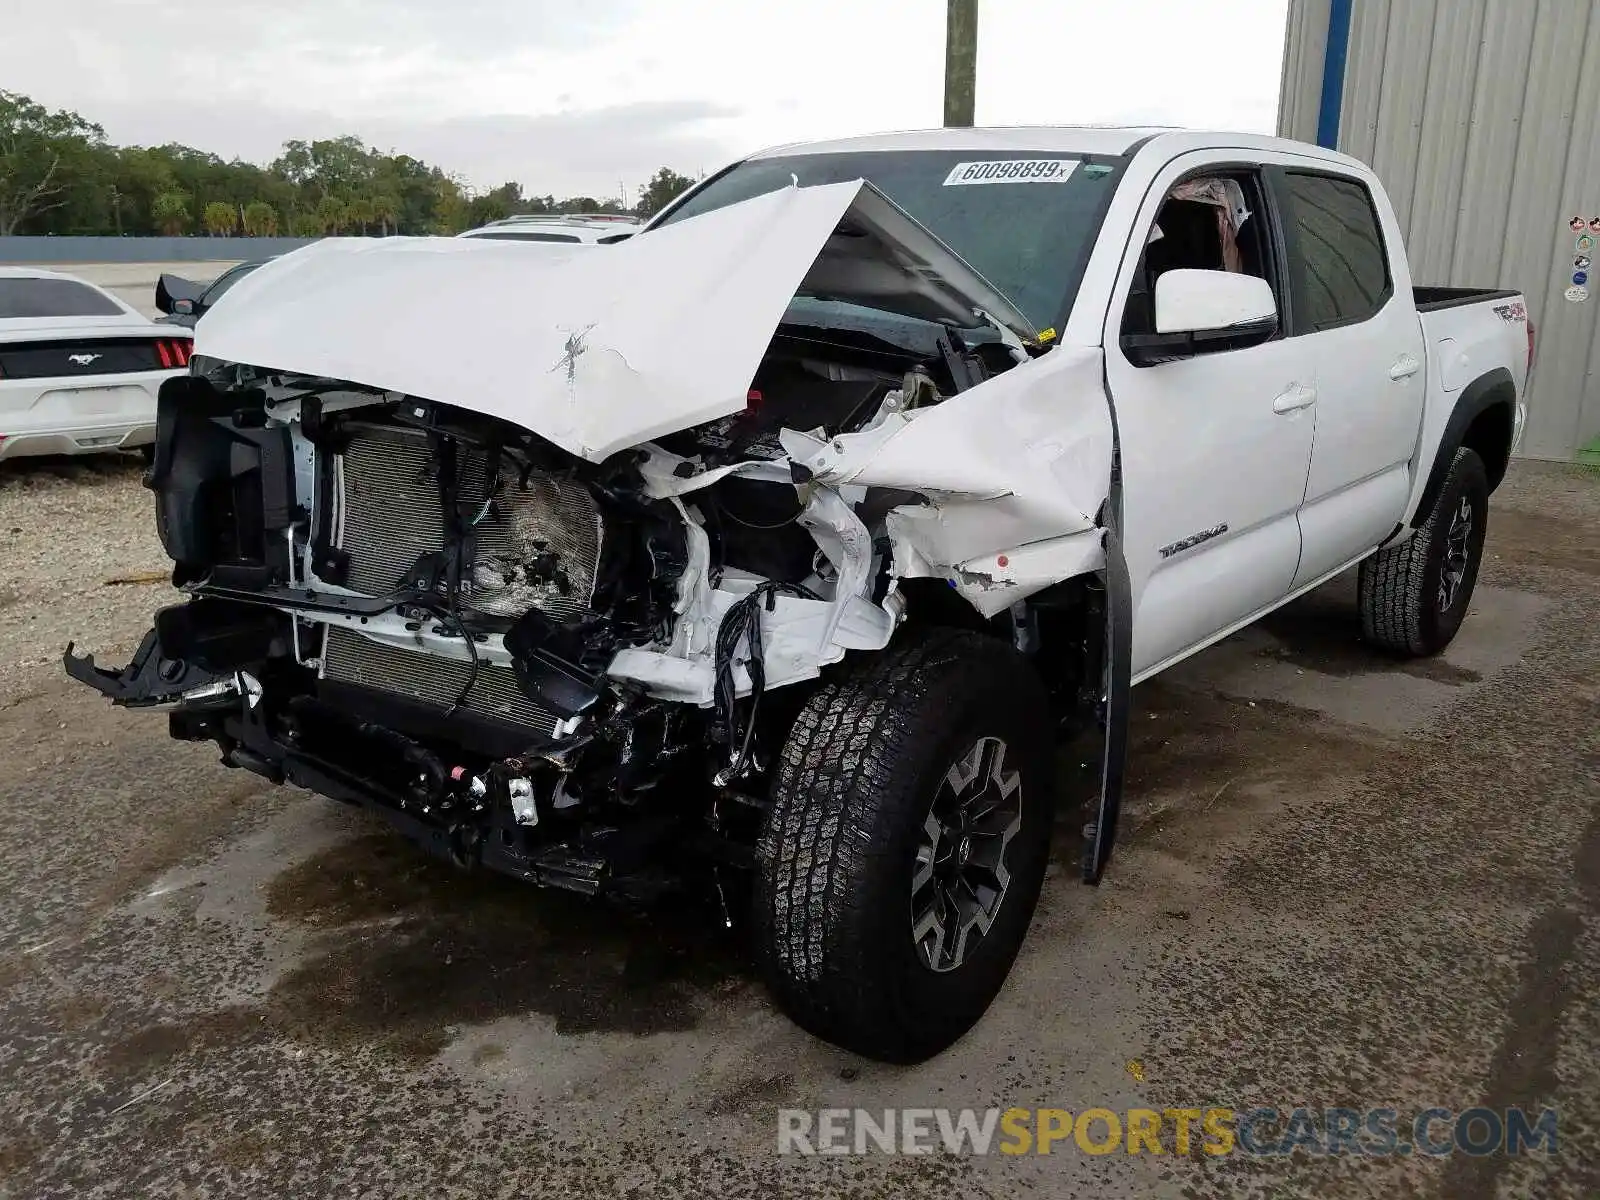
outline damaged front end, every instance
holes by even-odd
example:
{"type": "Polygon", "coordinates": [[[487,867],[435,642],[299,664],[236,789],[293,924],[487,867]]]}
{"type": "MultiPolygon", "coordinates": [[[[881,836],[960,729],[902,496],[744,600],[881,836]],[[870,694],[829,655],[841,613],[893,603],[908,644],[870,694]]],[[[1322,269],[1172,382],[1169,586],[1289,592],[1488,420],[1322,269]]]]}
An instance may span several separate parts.
{"type": "MultiPolygon", "coordinates": [[[[243,281],[229,307],[209,316],[191,374],[163,385],[151,472],[159,533],[187,602],[163,610],[127,668],[109,672],[67,648],[66,671],[120,704],[167,708],[172,737],[217,742],[224,763],[375,810],[441,857],[576,891],[643,897],[676,884],[688,860],[747,866],[764,805],[767,772],[812,681],[848,653],[883,649],[906,619],[941,619],[954,599],[968,621],[1037,650],[1042,613],[1104,614],[1104,508],[1112,435],[1103,406],[1071,405],[1070,391],[1099,383],[1096,353],[1042,349],[952,255],[939,276],[922,269],[945,250],[863,183],[762,197],[570,262],[535,262],[498,244],[289,255],[243,281]],[[395,297],[396,266],[447,312],[496,290],[517,290],[517,370],[497,360],[445,369],[417,348],[416,305],[395,297]],[[823,279],[831,302],[874,300],[879,315],[846,328],[790,306],[823,279]],[[872,280],[914,259],[907,304],[851,293],[848,266],[868,260],[872,280]],[[670,291],[703,299],[689,327],[648,299],[670,291]],[[328,290],[318,317],[294,315],[317,280],[328,290]]],[[[1101,697],[1101,659],[1083,645],[1061,679],[1072,703],[1101,697]]]]}
{"type": "MultiPolygon", "coordinates": [[[[157,451],[147,482],[157,495],[158,530],[188,601],[163,610],[126,669],[114,673],[68,651],[67,672],[124,705],[167,707],[173,737],[218,742],[225,763],[376,809],[442,855],[577,889],[650,887],[658,873],[651,849],[695,814],[643,802],[666,782],[705,784],[686,750],[723,746],[723,766],[751,756],[754,732],[741,727],[735,703],[753,689],[749,650],[736,670],[714,648],[716,618],[753,594],[777,603],[776,588],[712,587],[710,541],[677,497],[652,495],[646,450],[592,465],[496,418],[416,400],[214,363],[209,372],[171,381],[161,394],[157,451]],[[679,703],[679,690],[710,696],[721,670],[727,702],[701,707],[679,703]],[[681,667],[667,689],[650,687],[659,657],[681,667]],[[644,657],[633,676],[612,662],[628,650],[644,657]]],[[[790,606],[829,609],[818,577],[787,589],[774,625],[800,625],[790,606]]],[[[879,645],[894,623],[877,609],[879,645]]]]}

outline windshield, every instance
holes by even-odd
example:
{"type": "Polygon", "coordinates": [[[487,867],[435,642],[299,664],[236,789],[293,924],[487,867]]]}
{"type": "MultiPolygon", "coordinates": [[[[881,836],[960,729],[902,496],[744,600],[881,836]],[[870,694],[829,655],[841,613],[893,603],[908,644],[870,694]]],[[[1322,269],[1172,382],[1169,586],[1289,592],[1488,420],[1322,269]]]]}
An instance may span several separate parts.
{"type": "Polygon", "coordinates": [[[1121,159],[1064,153],[967,151],[884,151],[792,155],[745,161],[712,180],[661,219],[667,224],[776,190],[796,180],[806,186],[867,179],[936,235],[1012,301],[1039,330],[1054,326],[1069,307],[1121,168],[1121,159]]]}

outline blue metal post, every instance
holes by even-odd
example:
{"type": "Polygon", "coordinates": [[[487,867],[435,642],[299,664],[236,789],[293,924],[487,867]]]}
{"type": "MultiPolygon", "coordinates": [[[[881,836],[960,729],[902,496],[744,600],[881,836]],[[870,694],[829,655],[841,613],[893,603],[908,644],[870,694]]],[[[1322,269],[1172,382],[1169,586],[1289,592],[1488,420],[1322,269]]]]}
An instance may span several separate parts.
{"type": "Polygon", "coordinates": [[[1352,16],[1353,0],[1331,0],[1317,128],[1317,144],[1330,150],[1336,149],[1339,133],[1343,88],[1352,16]]]}

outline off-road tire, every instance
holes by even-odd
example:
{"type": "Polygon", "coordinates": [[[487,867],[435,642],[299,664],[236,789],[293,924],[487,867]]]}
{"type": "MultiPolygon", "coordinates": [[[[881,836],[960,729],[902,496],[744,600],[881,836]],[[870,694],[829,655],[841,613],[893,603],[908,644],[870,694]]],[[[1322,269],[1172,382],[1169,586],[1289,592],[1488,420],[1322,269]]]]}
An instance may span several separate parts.
{"type": "Polygon", "coordinates": [[[1477,452],[1465,447],[1458,449],[1442,486],[1425,520],[1407,542],[1372,554],[1360,564],[1358,587],[1363,636],[1367,642],[1388,652],[1409,657],[1429,656],[1443,650],[1455,636],[1468,609],[1482,557],[1487,518],[1489,488],[1484,464],[1477,452]],[[1451,525],[1465,501],[1472,515],[1464,574],[1447,608],[1440,605],[1441,574],[1445,569],[1451,525]]]}
{"type": "Polygon", "coordinates": [[[893,1062],[919,1062],[947,1048],[977,1022],[1000,989],[1026,934],[1047,865],[1054,805],[1053,730],[1047,693],[1032,667],[1005,642],[962,630],[918,632],[840,673],[814,693],[790,731],[774,773],[770,809],[759,840],[752,923],[756,952],[777,1003],[801,1026],[819,1037],[870,1058],[893,1062]],[[938,791],[965,747],[1000,739],[1007,769],[1021,772],[1020,822],[1005,851],[1011,877],[987,928],[966,957],[952,969],[933,970],[913,941],[911,887],[919,839],[938,791]]]}

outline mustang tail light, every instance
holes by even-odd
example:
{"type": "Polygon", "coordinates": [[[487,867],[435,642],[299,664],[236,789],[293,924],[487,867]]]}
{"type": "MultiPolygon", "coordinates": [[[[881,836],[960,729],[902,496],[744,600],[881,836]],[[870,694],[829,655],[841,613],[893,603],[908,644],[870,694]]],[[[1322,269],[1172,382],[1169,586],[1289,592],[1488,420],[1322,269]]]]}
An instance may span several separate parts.
{"type": "Polygon", "coordinates": [[[159,339],[155,344],[159,363],[162,368],[181,368],[187,366],[191,357],[192,343],[190,339],[175,339],[159,339]]]}

